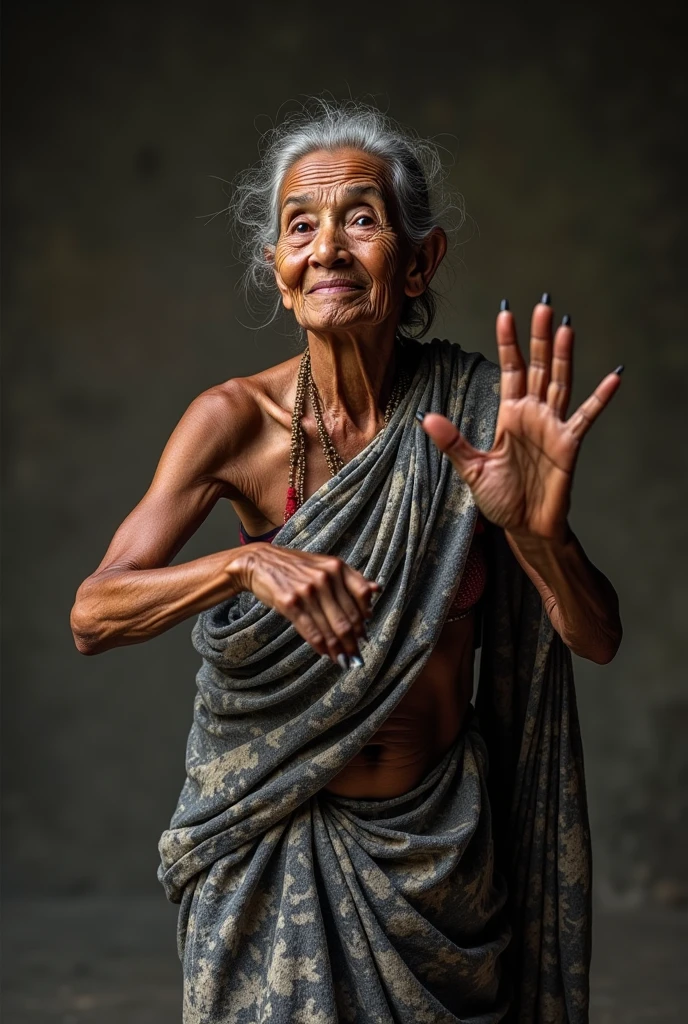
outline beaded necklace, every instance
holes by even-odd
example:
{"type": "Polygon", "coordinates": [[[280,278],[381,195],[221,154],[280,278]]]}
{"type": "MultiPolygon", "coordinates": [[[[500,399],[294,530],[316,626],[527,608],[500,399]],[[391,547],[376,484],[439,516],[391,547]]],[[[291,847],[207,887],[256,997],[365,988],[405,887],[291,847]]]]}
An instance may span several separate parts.
{"type": "MultiPolygon", "coordinates": [[[[291,424],[291,440],[289,470],[289,483],[284,518],[285,523],[304,502],[304,487],[306,464],[306,437],[301,423],[304,413],[305,398],[307,392],[313,409],[318,435],[330,474],[334,476],[345,464],[335,447],[324,425],[321,401],[312,374],[309,348],[305,349],[299,365],[296,393],[291,424]]],[[[411,375],[403,359],[403,346],[401,339],[397,339],[397,356],[395,377],[384,415],[384,430],[411,382],[411,375]]]]}

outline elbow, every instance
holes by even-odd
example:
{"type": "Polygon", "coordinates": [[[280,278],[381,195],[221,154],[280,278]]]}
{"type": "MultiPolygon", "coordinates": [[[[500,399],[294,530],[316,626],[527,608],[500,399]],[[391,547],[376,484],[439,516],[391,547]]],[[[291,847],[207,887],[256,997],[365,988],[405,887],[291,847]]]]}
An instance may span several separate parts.
{"type": "Polygon", "coordinates": [[[81,655],[92,656],[107,650],[108,646],[105,640],[105,633],[104,624],[97,614],[92,602],[80,588],[70,614],[70,625],[76,649],[81,655]]]}
{"type": "Polygon", "coordinates": [[[607,664],[613,660],[619,649],[622,641],[623,633],[623,629],[620,617],[618,613],[618,601],[617,606],[615,619],[606,636],[606,643],[603,647],[603,658],[596,663],[600,664],[607,664]]]}
{"type": "Polygon", "coordinates": [[[610,663],[616,655],[618,649],[618,645],[616,648],[609,647],[605,648],[601,648],[592,653],[588,654],[587,658],[594,663],[600,665],[606,665],[610,663]]]}
{"type": "Polygon", "coordinates": [[[76,649],[78,653],[87,656],[92,656],[100,653],[106,649],[97,638],[90,634],[73,631],[73,636],[76,649]]]}
{"type": "Polygon", "coordinates": [[[586,649],[574,652],[598,665],[607,665],[613,660],[619,649],[622,638],[622,630],[620,622],[617,630],[598,639],[595,645],[586,649]]]}
{"type": "Polygon", "coordinates": [[[91,656],[99,653],[105,649],[100,636],[97,630],[83,618],[79,617],[78,613],[73,609],[70,618],[70,625],[76,649],[81,654],[87,656],[91,656]]]}
{"type": "Polygon", "coordinates": [[[76,650],[81,654],[87,656],[92,656],[101,652],[104,649],[89,637],[82,635],[74,634],[74,638],[76,650]]]}

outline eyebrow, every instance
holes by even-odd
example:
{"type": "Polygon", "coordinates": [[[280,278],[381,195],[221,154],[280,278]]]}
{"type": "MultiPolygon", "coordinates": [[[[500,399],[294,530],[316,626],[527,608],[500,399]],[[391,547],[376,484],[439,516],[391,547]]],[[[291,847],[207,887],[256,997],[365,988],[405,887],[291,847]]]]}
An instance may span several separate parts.
{"type": "MultiPolygon", "coordinates": [[[[384,203],[385,199],[381,191],[376,187],[372,185],[352,185],[345,188],[344,195],[347,198],[352,198],[361,197],[367,194],[374,195],[384,203]]],[[[294,205],[298,206],[305,205],[313,201],[314,197],[313,193],[306,193],[308,194],[293,195],[286,198],[283,204],[283,210],[289,205],[294,205]]]]}

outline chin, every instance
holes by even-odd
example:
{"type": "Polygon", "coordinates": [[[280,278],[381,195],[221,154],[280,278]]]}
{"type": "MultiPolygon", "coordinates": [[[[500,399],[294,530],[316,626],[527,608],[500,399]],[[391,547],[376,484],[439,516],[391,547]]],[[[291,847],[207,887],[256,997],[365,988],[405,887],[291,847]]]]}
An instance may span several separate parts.
{"type": "Polygon", "coordinates": [[[294,310],[295,316],[300,326],[306,330],[332,330],[350,328],[357,326],[370,326],[380,321],[368,302],[362,302],[359,297],[356,301],[348,300],[314,304],[304,303],[300,310],[294,310]]]}
{"type": "Polygon", "coordinates": [[[321,331],[374,326],[383,322],[387,317],[377,315],[369,308],[350,308],[332,308],[325,310],[303,312],[301,315],[295,314],[299,324],[304,330],[321,331]]]}
{"type": "Polygon", "coordinates": [[[296,317],[300,325],[304,330],[321,331],[343,329],[349,329],[358,326],[368,326],[376,322],[371,317],[360,314],[356,314],[352,311],[342,312],[316,317],[296,317]]]}

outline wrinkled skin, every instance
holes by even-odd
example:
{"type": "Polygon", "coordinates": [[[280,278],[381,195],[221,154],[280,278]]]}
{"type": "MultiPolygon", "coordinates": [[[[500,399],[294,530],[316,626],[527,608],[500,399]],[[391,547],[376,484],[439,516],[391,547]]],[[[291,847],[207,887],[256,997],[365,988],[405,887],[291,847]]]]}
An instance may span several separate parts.
{"type": "Polygon", "coordinates": [[[342,444],[347,455],[347,438],[359,432],[355,445],[360,451],[382,427],[382,416],[394,375],[394,344],[404,299],[417,297],[427,289],[446,251],[446,235],[437,227],[422,244],[414,249],[403,238],[385,163],[379,158],[349,148],[333,152],[314,152],[297,161],[285,175],[280,194],[280,234],[274,249],[266,255],[274,261],[275,277],[284,305],[307,332],[313,372],[323,402],[326,426],[337,448],[342,444]]]}
{"type": "MultiPolygon", "coordinates": [[[[282,523],[289,461],[291,419],[299,360],[297,356],[248,378],[234,378],[203,393],[189,407],[168,442],[148,492],[118,529],[99,567],[80,586],[70,620],[78,650],[87,655],[149,639],[244,589],[251,590],[262,602],[277,609],[318,652],[335,660],[357,657],[377,585],[335,558],[253,543],[173,565],[169,564],[221,497],[230,500],[249,533],[259,534],[282,523]]],[[[446,252],[446,236],[437,227],[415,248],[404,240],[384,161],[353,149],[311,153],[294,163],[285,176],[280,193],[280,232],[274,248],[267,252],[283,302],[307,333],[313,376],[321,399],[326,429],[345,463],[362,450],[383,427],[385,409],[395,373],[394,343],[404,301],[427,289],[446,252]]],[[[503,386],[496,441],[491,453],[476,453],[443,416],[428,416],[423,427],[467,481],[483,514],[503,529],[519,561],[538,589],[555,628],[574,652],[602,663],[614,656],[621,636],[617,597],[609,581],[591,564],[567,525],[571,480],[579,443],[588,425],[619,387],[618,375],[609,375],[569,422],[563,421],[570,385],[573,330],[560,326],[553,341],[552,307],[539,303],[534,310],[528,373],[516,341],[512,314],[504,311],[496,320],[503,386]]],[[[452,741],[472,691],[472,616],[446,626],[414,689],[438,736],[437,758],[452,741]]],[[[301,421],[306,438],[306,497],[330,477],[309,404],[301,421]]],[[[348,795],[381,795],[372,779],[369,788],[348,795]]]]}
{"type": "Polygon", "coordinates": [[[282,188],[280,235],[273,255],[276,281],[286,308],[293,312],[299,324],[306,330],[316,332],[377,325],[391,321],[392,330],[396,329],[399,311],[404,295],[418,295],[423,289],[414,255],[402,240],[395,223],[386,168],[380,159],[352,150],[311,154],[295,163],[286,176],[282,188]],[[315,286],[329,279],[348,283],[331,289],[313,290],[315,286]]]}
{"type": "MultiPolygon", "coordinates": [[[[100,566],[79,588],[71,621],[78,649],[87,655],[145,640],[244,588],[289,618],[306,641],[331,660],[356,656],[377,584],[334,559],[255,543],[171,567],[169,563],[221,496],[231,501],[249,533],[260,534],[283,521],[298,356],[248,378],[232,379],[200,395],[189,407],[166,446],[150,489],[116,533],[100,566]]],[[[370,442],[383,425],[384,410],[394,376],[394,340],[404,299],[423,293],[447,249],[444,233],[437,228],[415,249],[403,241],[384,162],[352,149],[329,153],[316,152],[296,162],[285,176],[281,192],[281,230],[275,249],[269,253],[285,304],[307,329],[314,378],[323,401],[326,427],[344,461],[349,461],[370,442]],[[332,286],[323,291],[313,287],[326,281],[332,286]]],[[[315,492],[330,476],[309,406],[302,420],[307,450],[306,495],[315,492]]]]}

